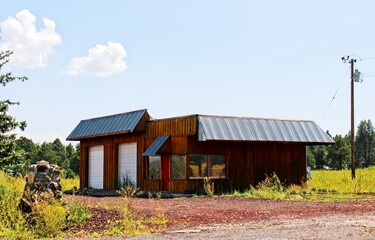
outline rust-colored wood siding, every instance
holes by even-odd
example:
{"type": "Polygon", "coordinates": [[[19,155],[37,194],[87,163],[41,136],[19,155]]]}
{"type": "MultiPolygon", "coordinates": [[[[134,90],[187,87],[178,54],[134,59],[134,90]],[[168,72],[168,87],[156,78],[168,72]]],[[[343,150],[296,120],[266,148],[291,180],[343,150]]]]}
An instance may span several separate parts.
{"type": "MultiPolygon", "coordinates": [[[[197,115],[179,118],[175,118],[152,121],[147,123],[145,145],[147,149],[158,136],[170,136],[168,142],[159,150],[159,154],[218,154],[227,156],[227,163],[226,167],[227,175],[227,179],[215,179],[216,191],[241,190],[249,189],[250,185],[254,186],[259,182],[264,180],[266,174],[270,175],[274,172],[279,176],[280,180],[289,183],[299,183],[306,173],[306,144],[282,143],[251,142],[239,141],[197,141],[197,115]]],[[[187,157],[187,166],[186,179],[175,180],[169,179],[169,191],[174,192],[183,192],[187,190],[197,191],[201,191],[203,187],[203,179],[189,179],[189,157],[187,157]]],[[[150,179],[146,179],[145,190],[160,191],[160,181],[150,179]]],[[[145,169],[146,176],[147,178],[147,169],[145,169]]]]}
{"type": "Polygon", "coordinates": [[[147,123],[150,119],[150,116],[147,111],[143,114],[143,115],[139,122],[138,123],[135,129],[134,128],[134,132],[145,132],[146,130],[147,123]]]}
{"type": "MultiPolygon", "coordinates": [[[[216,192],[222,192],[236,190],[243,190],[248,189],[250,185],[254,186],[261,181],[265,179],[266,174],[270,176],[274,172],[277,174],[282,182],[300,184],[306,173],[306,147],[304,144],[286,143],[269,143],[251,142],[229,141],[209,141],[203,142],[197,141],[195,136],[180,138],[177,142],[181,142],[186,143],[182,139],[187,140],[186,151],[174,152],[172,146],[170,154],[221,154],[227,156],[227,162],[226,167],[227,179],[214,179],[216,192]]],[[[199,192],[203,191],[203,179],[189,179],[189,159],[187,156],[187,166],[186,179],[181,179],[177,180],[169,179],[169,191],[174,192],[184,192],[188,190],[195,192],[199,192]]],[[[145,190],[152,190],[156,191],[160,190],[160,180],[147,179],[147,185],[145,185],[145,190]]]]}
{"type": "Polygon", "coordinates": [[[223,154],[227,156],[227,176],[233,189],[242,190],[247,189],[252,185],[254,186],[261,181],[265,179],[265,174],[270,176],[274,171],[282,182],[300,184],[302,179],[306,176],[306,145],[298,143],[275,143],[253,142],[229,141],[212,141],[200,142],[190,136],[188,143],[188,152],[202,154],[223,154]]]}
{"type": "Polygon", "coordinates": [[[155,138],[159,136],[187,136],[196,134],[197,126],[197,118],[197,115],[187,116],[185,117],[165,119],[152,121],[147,122],[146,131],[146,138],[155,138]]]}
{"type": "Polygon", "coordinates": [[[143,187],[143,181],[145,177],[143,169],[144,169],[143,153],[144,145],[144,133],[131,133],[129,134],[125,134],[82,140],[81,141],[81,154],[80,187],[84,188],[88,186],[88,150],[90,146],[104,145],[104,177],[103,182],[104,189],[116,189],[118,182],[118,145],[122,143],[126,143],[137,142],[137,183],[138,187],[143,187]]]}

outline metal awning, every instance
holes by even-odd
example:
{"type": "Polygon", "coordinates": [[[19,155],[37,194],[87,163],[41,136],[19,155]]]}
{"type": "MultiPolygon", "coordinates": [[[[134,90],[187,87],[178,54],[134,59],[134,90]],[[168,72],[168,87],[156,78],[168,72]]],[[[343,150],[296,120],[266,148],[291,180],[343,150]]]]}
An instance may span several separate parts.
{"type": "Polygon", "coordinates": [[[169,136],[160,136],[156,138],[150,146],[143,154],[143,156],[151,156],[156,155],[159,150],[165,143],[169,138],[169,136]]]}

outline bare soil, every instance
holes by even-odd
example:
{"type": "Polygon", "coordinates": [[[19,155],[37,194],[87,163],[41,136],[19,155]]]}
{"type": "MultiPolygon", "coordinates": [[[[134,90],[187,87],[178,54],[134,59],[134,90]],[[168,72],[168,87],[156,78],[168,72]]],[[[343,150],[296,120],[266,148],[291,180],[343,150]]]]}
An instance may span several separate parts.
{"type": "MultiPolygon", "coordinates": [[[[162,209],[168,218],[169,222],[167,227],[159,230],[156,235],[144,236],[137,239],[184,239],[188,238],[193,239],[306,239],[375,239],[375,200],[357,200],[335,203],[262,200],[228,197],[201,197],[197,198],[153,199],[142,199],[136,198],[130,200],[133,211],[140,218],[150,218],[157,208],[162,209]]],[[[92,232],[104,233],[111,222],[121,219],[123,215],[114,207],[124,204],[124,199],[119,197],[105,197],[99,198],[95,197],[67,196],[66,199],[70,202],[75,198],[81,199],[88,207],[92,215],[91,219],[78,228],[71,231],[75,233],[80,233],[87,236],[92,232]]]]}

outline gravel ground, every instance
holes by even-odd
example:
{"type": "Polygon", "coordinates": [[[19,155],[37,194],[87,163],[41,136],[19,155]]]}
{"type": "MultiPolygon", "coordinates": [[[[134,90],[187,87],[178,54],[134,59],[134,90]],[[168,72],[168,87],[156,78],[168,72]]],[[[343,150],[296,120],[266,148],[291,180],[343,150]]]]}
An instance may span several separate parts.
{"type": "MultiPolygon", "coordinates": [[[[169,221],[168,226],[158,231],[157,235],[141,236],[133,239],[245,239],[375,239],[375,200],[354,200],[347,202],[332,203],[280,201],[262,200],[226,197],[216,197],[212,198],[184,198],[155,200],[151,199],[130,199],[133,212],[139,217],[150,218],[157,208],[163,210],[169,221]]],[[[84,232],[87,237],[93,232],[102,233],[106,230],[109,222],[122,218],[121,214],[112,207],[122,205],[124,200],[118,197],[95,198],[91,197],[82,197],[74,196],[81,199],[89,208],[92,214],[92,218],[74,232],[84,232]]],[[[105,237],[102,239],[124,239],[120,237],[105,237]]]]}
{"type": "Polygon", "coordinates": [[[287,219],[283,220],[279,219],[233,224],[218,224],[207,226],[201,226],[180,230],[173,231],[161,236],[143,236],[131,239],[194,239],[214,239],[218,240],[235,239],[375,239],[375,214],[357,214],[349,216],[338,214],[331,216],[322,216],[309,218],[287,219]]]}

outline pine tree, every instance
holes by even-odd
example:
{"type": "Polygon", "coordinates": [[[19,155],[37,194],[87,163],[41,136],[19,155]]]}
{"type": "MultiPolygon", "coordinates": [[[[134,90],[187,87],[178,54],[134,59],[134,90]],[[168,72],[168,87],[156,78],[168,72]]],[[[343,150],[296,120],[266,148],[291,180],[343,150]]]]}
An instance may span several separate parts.
{"type": "MultiPolygon", "coordinates": [[[[7,99],[0,101],[0,169],[5,171],[12,175],[19,173],[25,173],[26,166],[25,165],[25,159],[23,151],[18,151],[15,143],[16,135],[10,133],[12,130],[19,129],[23,131],[26,126],[26,121],[18,121],[12,116],[8,112],[10,106],[15,105],[19,105],[18,101],[17,103],[7,99]]],[[[5,64],[9,63],[9,58],[13,52],[9,51],[0,52],[0,84],[4,87],[9,83],[17,80],[24,81],[28,79],[25,77],[17,77],[13,76],[12,72],[7,72],[3,73],[2,70],[5,64]]]]}
{"type": "Polygon", "coordinates": [[[374,164],[375,162],[374,150],[375,144],[375,138],[374,127],[371,121],[369,120],[362,120],[358,126],[358,128],[356,136],[356,166],[361,167],[367,167],[374,164]]]}

